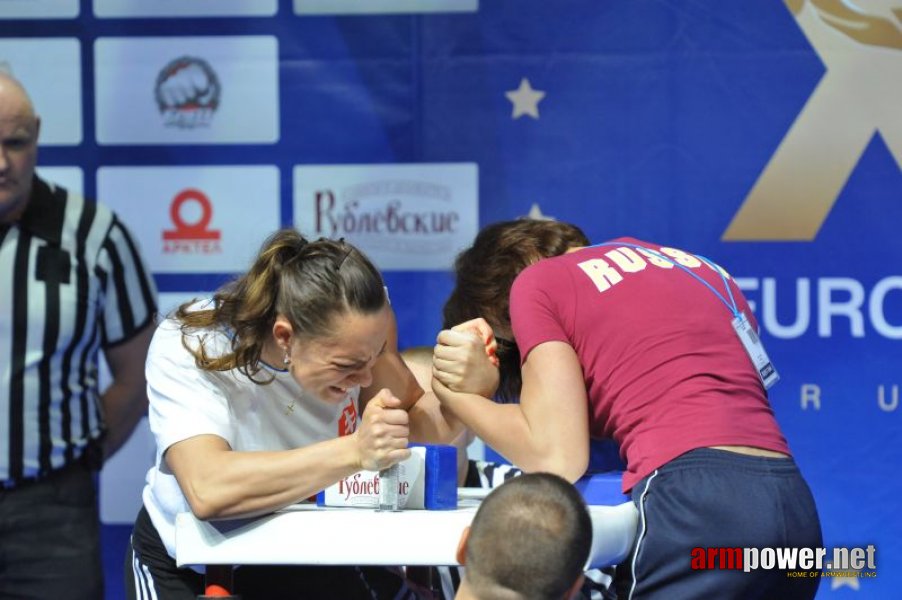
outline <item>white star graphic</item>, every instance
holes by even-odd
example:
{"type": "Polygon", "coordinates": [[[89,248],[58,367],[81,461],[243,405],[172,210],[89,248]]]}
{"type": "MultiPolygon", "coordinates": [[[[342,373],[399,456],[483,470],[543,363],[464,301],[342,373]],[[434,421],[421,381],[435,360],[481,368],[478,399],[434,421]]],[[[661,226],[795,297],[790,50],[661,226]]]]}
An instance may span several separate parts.
{"type": "Polygon", "coordinates": [[[533,203],[526,217],[530,219],[541,220],[550,220],[552,221],[557,220],[553,217],[548,215],[543,214],[541,209],[538,203],[533,203]]]}
{"type": "Polygon", "coordinates": [[[505,92],[506,97],[513,103],[512,119],[516,119],[524,115],[527,115],[535,119],[539,119],[538,103],[543,99],[546,94],[544,91],[536,90],[532,88],[528,79],[524,77],[521,81],[518,89],[505,92]]]}
{"type": "Polygon", "coordinates": [[[831,578],[831,591],[846,586],[850,587],[856,591],[860,589],[860,584],[858,578],[856,577],[839,576],[831,578]]]}

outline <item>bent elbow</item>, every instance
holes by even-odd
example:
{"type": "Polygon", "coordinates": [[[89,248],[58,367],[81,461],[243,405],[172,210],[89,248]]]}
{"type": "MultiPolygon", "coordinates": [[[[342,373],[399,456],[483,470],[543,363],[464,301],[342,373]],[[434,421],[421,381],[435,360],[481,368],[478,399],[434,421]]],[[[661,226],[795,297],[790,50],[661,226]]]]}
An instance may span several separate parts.
{"type": "Polygon", "coordinates": [[[580,467],[576,467],[571,464],[566,468],[562,469],[562,471],[558,474],[562,477],[568,480],[570,483],[574,483],[584,475],[585,475],[587,468],[587,464],[580,467]]]}
{"type": "Polygon", "coordinates": [[[557,475],[567,480],[571,483],[575,483],[578,479],[584,475],[588,467],[588,457],[582,458],[559,456],[548,456],[538,461],[531,470],[550,473],[557,475]]]}
{"type": "Polygon", "coordinates": [[[208,521],[215,520],[217,516],[217,512],[210,506],[201,504],[194,504],[190,504],[192,514],[199,520],[204,521],[208,521]]]}
{"type": "Polygon", "coordinates": [[[211,496],[193,488],[191,491],[185,492],[185,497],[192,513],[198,519],[204,521],[213,520],[222,516],[223,507],[216,503],[211,496]]]}

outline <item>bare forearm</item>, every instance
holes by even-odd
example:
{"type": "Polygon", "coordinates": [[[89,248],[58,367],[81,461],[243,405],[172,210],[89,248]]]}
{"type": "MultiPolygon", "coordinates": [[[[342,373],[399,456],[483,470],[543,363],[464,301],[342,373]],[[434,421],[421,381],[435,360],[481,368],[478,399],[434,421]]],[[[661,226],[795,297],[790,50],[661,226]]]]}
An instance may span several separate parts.
{"type": "Polygon", "coordinates": [[[498,404],[481,396],[470,394],[456,393],[452,395],[443,396],[442,408],[453,415],[487,444],[520,467],[524,469],[533,454],[528,424],[518,406],[514,404],[498,404]]]}
{"type": "Polygon", "coordinates": [[[476,395],[459,393],[443,398],[442,407],[450,410],[482,440],[519,468],[532,472],[540,471],[555,473],[574,482],[585,472],[585,465],[560,449],[566,445],[557,441],[539,424],[532,424],[519,404],[500,404],[476,395]]]}
{"type": "Polygon", "coordinates": [[[411,441],[418,443],[451,444],[463,430],[463,425],[454,413],[439,404],[433,392],[430,391],[424,394],[409,410],[410,421],[411,441]]]}
{"type": "Polygon", "coordinates": [[[212,519],[242,517],[264,514],[309,498],[340,479],[361,470],[358,455],[353,446],[353,439],[349,436],[330,440],[293,450],[249,452],[229,451],[219,453],[199,471],[195,470],[191,478],[180,478],[179,482],[196,516],[202,519],[212,519]]]}
{"type": "Polygon", "coordinates": [[[101,395],[101,403],[103,411],[106,430],[103,443],[103,453],[105,458],[112,457],[128,439],[138,423],[147,411],[147,400],[144,385],[138,386],[115,382],[101,395]]]}
{"type": "Polygon", "coordinates": [[[112,377],[112,384],[100,397],[106,428],[104,444],[104,457],[110,457],[126,442],[138,422],[147,411],[148,406],[144,368],[147,351],[154,329],[153,324],[148,324],[145,328],[126,341],[104,350],[105,357],[109,366],[112,377]]]}
{"type": "Polygon", "coordinates": [[[222,437],[210,434],[199,435],[175,443],[166,450],[165,459],[195,515],[203,519],[250,516],[269,512],[308,498],[339,480],[361,470],[380,470],[408,457],[409,415],[401,406],[401,401],[384,389],[369,402],[354,433],[290,450],[268,451],[234,451],[222,437]]]}

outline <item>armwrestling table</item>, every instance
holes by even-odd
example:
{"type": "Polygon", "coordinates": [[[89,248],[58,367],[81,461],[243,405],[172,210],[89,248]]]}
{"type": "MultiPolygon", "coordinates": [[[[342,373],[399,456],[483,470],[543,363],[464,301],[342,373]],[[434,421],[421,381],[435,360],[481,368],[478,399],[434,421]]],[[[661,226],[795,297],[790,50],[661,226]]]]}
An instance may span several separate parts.
{"type": "MultiPolygon", "coordinates": [[[[215,588],[219,597],[229,597],[232,565],[352,565],[421,566],[458,565],[455,554],[462,531],[472,521],[479,504],[479,499],[462,498],[454,510],[406,510],[395,512],[380,512],[374,509],[321,507],[311,504],[297,504],[260,518],[220,521],[200,521],[190,513],[179,514],[176,519],[176,561],[179,566],[206,566],[207,597],[216,597],[210,590],[215,588]]],[[[589,510],[593,525],[593,540],[587,568],[616,564],[627,556],[635,539],[638,514],[631,501],[613,505],[589,505],[589,510]]]]}

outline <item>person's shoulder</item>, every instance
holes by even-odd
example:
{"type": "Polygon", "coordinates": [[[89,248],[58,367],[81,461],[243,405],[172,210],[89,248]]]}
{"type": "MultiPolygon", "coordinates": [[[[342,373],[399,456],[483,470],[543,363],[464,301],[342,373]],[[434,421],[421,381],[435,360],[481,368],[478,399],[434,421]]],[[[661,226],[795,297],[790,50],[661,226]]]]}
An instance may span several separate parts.
{"type": "Polygon", "coordinates": [[[512,303],[515,297],[529,296],[533,297],[538,295],[544,297],[555,291],[564,289],[566,281],[570,278],[566,268],[561,268],[563,263],[559,261],[563,256],[543,259],[523,269],[515,278],[512,284],[510,294],[512,303]]]}
{"type": "MultiPolygon", "coordinates": [[[[215,325],[208,327],[201,328],[187,327],[182,327],[182,322],[178,319],[177,310],[173,310],[170,316],[171,319],[178,324],[183,333],[190,337],[208,339],[217,344],[225,346],[229,345],[234,337],[234,332],[223,325],[215,325]]],[[[215,310],[216,306],[216,300],[212,297],[205,297],[203,298],[196,298],[185,306],[185,313],[188,314],[199,311],[204,311],[215,310]]]]}
{"type": "Polygon", "coordinates": [[[94,199],[64,186],[58,183],[36,178],[35,193],[44,194],[57,200],[62,200],[65,204],[66,219],[69,224],[74,223],[81,227],[85,226],[82,222],[85,217],[84,212],[89,210],[90,220],[90,227],[99,224],[105,227],[114,220],[115,216],[113,209],[94,199]]]}
{"type": "Polygon", "coordinates": [[[651,246],[656,245],[648,241],[644,240],[631,236],[620,236],[609,241],[612,243],[623,243],[636,245],[651,246]]]}
{"type": "Polygon", "coordinates": [[[87,202],[91,202],[81,193],[79,193],[59,183],[35,176],[35,184],[33,190],[33,194],[46,195],[59,199],[63,199],[68,203],[74,203],[79,204],[87,202]]]}
{"type": "MultiPolygon", "coordinates": [[[[177,309],[172,309],[157,325],[151,346],[153,350],[164,353],[171,352],[173,347],[178,346],[180,352],[186,351],[185,344],[195,351],[201,340],[204,340],[205,348],[209,350],[227,347],[231,339],[229,335],[219,328],[205,329],[194,329],[185,327],[177,314],[177,309]]],[[[213,298],[201,298],[196,300],[185,308],[188,313],[213,307],[213,298]]]]}
{"type": "Polygon", "coordinates": [[[122,223],[114,209],[102,201],[95,198],[82,196],[84,203],[93,206],[97,216],[106,222],[113,223],[115,222],[122,223]]]}
{"type": "Polygon", "coordinates": [[[536,280],[548,277],[553,277],[562,271],[562,267],[572,261],[573,253],[544,258],[528,266],[518,275],[517,279],[530,280],[536,280]]]}
{"type": "Polygon", "coordinates": [[[86,208],[90,209],[93,212],[95,220],[100,223],[111,223],[114,221],[119,221],[118,215],[114,209],[102,201],[79,192],[74,191],[58,183],[44,181],[39,179],[48,187],[51,193],[66,200],[68,210],[73,210],[79,213],[86,208]]]}
{"type": "Polygon", "coordinates": [[[179,312],[183,309],[185,314],[189,314],[195,312],[203,310],[209,310],[215,308],[215,300],[211,297],[195,298],[169,311],[159,324],[157,329],[172,330],[176,330],[191,338],[202,337],[222,337],[230,340],[230,336],[220,328],[202,329],[188,327],[184,327],[184,323],[179,316],[179,312]]]}

